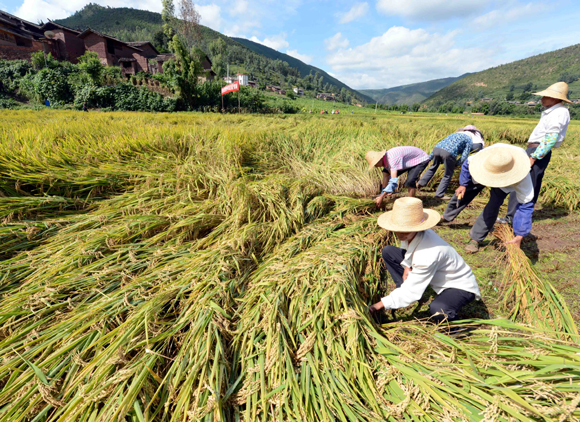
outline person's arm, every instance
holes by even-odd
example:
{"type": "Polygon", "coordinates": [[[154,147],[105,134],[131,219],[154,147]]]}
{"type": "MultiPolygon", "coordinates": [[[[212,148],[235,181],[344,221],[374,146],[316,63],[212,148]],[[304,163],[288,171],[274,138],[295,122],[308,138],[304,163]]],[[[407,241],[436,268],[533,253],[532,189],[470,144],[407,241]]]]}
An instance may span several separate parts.
{"type": "Polygon", "coordinates": [[[540,160],[546,156],[551,150],[556,143],[558,139],[559,133],[557,132],[551,132],[546,134],[535,151],[531,154],[530,159],[532,166],[536,160],[540,160]]]}
{"type": "Polygon", "coordinates": [[[402,285],[386,297],[382,298],[381,301],[385,309],[396,309],[408,306],[414,302],[420,300],[424,292],[431,281],[437,269],[437,260],[436,257],[428,264],[413,264],[413,268],[408,272],[408,276],[402,285]]]}
{"type": "Polygon", "coordinates": [[[459,182],[460,186],[469,187],[470,187],[475,184],[474,183],[470,173],[469,166],[469,161],[465,160],[462,165],[459,178],[459,182]]]}

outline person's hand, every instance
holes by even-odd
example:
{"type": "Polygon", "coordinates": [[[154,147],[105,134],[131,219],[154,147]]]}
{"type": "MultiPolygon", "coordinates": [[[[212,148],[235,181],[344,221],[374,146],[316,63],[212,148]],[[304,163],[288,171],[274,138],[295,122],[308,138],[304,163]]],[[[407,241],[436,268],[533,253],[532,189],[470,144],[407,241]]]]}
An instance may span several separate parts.
{"type": "Polygon", "coordinates": [[[412,270],[413,269],[409,267],[405,267],[404,270],[403,276],[402,277],[404,282],[406,280],[409,274],[412,270]]]}
{"type": "Polygon", "coordinates": [[[517,248],[521,248],[521,244],[523,237],[524,236],[515,236],[512,240],[505,242],[506,245],[510,245],[512,244],[516,246],[517,248]]]}
{"type": "Polygon", "coordinates": [[[530,161],[530,167],[531,167],[535,164],[536,160],[535,158],[529,157],[530,161]]]}
{"type": "Polygon", "coordinates": [[[370,313],[373,314],[378,311],[385,308],[382,302],[383,301],[380,301],[370,306],[369,309],[370,313]]]}
{"type": "Polygon", "coordinates": [[[386,193],[382,193],[382,194],[375,198],[375,200],[377,207],[380,207],[382,203],[384,198],[386,195],[386,193]]]}
{"type": "Polygon", "coordinates": [[[466,190],[466,187],[464,186],[459,186],[456,190],[455,192],[458,198],[458,199],[462,199],[465,194],[466,190]]]}

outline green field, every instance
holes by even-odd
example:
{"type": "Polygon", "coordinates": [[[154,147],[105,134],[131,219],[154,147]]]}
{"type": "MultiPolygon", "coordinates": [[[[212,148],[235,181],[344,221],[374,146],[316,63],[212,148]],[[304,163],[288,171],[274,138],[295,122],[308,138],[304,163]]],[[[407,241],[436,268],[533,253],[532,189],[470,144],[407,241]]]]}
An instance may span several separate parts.
{"type": "MultiPolygon", "coordinates": [[[[366,309],[395,286],[381,268],[380,250],[395,240],[375,223],[381,212],[370,198],[378,191],[379,172],[368,173],[364,152],[400,145],[416,145],[429,152],[438,141],[461,126],[477,124],[489,143],[508,142],[523,146],[536,121],[482,117],[392,114],[342,105],[341,115],[227,115],[187,113],[111,113],[46,110],[4,111],[0,121],[0,422],[33,421],[273,421],[571,421],[580,419],[580,348],[578,344],[580,261],[580,182],[577,177],[580,158],[580,122],[571,122],[564,146],[554,152],[530,236],[524,240],[523,253],[505,251],[498,239],[490,235],[479,255],[464,254],[468,230],[486,201],[482,194],[453,225],[434,229],[464,256],[478,278],[484,300],[466,308],[462,316],[467,335],[451,335],[448,325],[436,326],[428,321],[428,301],[397,311],[397,321],[378,325],[366,309]]],[[[432,185],[420,193],[425,205],[442,212],[446,204],[434,198],[432,185]]]]}

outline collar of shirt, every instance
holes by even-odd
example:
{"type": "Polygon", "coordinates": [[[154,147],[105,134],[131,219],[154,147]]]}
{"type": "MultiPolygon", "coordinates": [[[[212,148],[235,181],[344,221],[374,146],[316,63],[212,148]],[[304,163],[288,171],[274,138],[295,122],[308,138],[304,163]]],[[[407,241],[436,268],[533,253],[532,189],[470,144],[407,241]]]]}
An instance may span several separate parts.
{"type": "Polygon", "coordinates": [[[550,114],[553,111],[559,108],[560,108],[565,106],[561,103],[559,103],[545,110],[541,113],[542,116],[550,114]]]}

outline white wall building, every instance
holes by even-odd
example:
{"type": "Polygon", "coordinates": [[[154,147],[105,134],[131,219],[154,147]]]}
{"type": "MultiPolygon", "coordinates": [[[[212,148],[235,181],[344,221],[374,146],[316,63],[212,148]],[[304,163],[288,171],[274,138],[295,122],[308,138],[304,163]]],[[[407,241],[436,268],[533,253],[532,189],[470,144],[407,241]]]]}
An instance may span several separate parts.
{"type": "Polygon", "coordinates": [[[247,86],[248,84],[248,76],[243,74],[238,74],[238,80],[240,85],[243,86],[247,86]]]}

